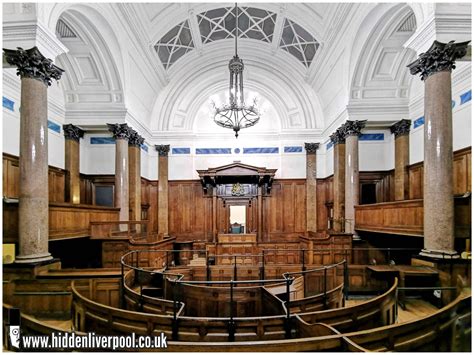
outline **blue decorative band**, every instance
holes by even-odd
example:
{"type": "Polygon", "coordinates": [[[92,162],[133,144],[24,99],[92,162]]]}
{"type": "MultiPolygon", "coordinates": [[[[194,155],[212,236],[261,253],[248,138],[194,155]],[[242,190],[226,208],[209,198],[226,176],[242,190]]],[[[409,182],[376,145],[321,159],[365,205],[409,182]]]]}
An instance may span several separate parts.
{"type": "Polygon", "coordinates": [[[461,105],[467,102],[471,101],[471,90],[470,90],[466,92],[460,96],[461,101],[460,103],[461,105]]]}
{"type": "Polygon", "coordinates": [[[284,148],[284,152],[287,153],[299,153],[303,151],[303,147],[299,146],[285,146],[284,148]]]}
{"type": "Polygon", "coordinates": [[[416,128],[423,125],[425,121],[425,120],[424,116],[422,116],[415,120],[413,124],[413,128],[416,128]]]}
{"type": "Polygon", "coordinates": [[[331,140],[326,144],[326,150],[328,150],[332,148],[334,144],[333,143],[331,140]]]}
{"type": "Polygon", "coordinates": [[[243,148],[243,153],[246,154],[278,154],[279,152],[279,148],[277,147],[263,147],[259,148],[243,148]]]}
{"type": "Polygon", "coordinates": [[[48,120],[47,122],[48,126],[48,130],[49,129],[58,133],[62,132],[61,131],[61,126],[56,123],[52,121],[48,120]]]}
{"type": "Polygon", "coordinates": [[[364,141],[383,141],[384,139],[384,133],[366,133],[360,135],[359,140],[364,141]]]}
{"type": "Polygon", "coordinates": [[[172,148],[172,154],[190,154],[191,152],[190,148],[172,148]]]}
{"type": "Polygon", "coordinates": [[[196,154],[231,154],[232,150],[231,148],[196,148],[196,154]]]}
{"type": "Polygon", "coordinates": [[[90,144],[115,144],[115,139],[112,137],[91,137],[90,140],[90,144]]]}
{"type": "Polygon", "coordinates": [[[14,101],[13,101],[9,99],[4,96],[3,96],[2,100],[3,104],[3,107],[11,111],[14,111],[14,101]]]}
{"type": "Polygon", "coordinates": [[[148,152],[148,145],[144,144],[142,144],[141,146],[142,147],[140,148],[146,152],[148,152]]]}

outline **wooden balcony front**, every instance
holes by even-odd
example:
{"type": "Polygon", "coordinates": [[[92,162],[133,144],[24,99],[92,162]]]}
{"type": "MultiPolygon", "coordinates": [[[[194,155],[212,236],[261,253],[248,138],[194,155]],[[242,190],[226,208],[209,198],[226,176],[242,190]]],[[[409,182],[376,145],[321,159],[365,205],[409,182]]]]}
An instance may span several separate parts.
{"type": "Polygon", "coordinates": [[[359,231],[364,231],[393,234],[415,236],[423,236],[423,199],[417,199],[415,200],[407,200],[355,206],[355,229],[359,231]]]}

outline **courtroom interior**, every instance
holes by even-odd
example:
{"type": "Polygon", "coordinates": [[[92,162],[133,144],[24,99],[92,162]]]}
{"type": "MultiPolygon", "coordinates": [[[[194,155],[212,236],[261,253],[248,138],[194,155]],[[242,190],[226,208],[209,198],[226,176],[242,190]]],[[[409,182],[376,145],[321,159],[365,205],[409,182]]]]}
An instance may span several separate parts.
{"type": "MultiPolygon", "coordinates": [[[[471,351],[471,3],[292,3],[74,3],[3,3],[3,328],[14,326],[12,314],[18,313],[22,336],[58,333],[165,336],[169,351],[191,352],[328,351],[471,351]]],[[[4,350],[19,350],[4,336],[4,350]]]]}

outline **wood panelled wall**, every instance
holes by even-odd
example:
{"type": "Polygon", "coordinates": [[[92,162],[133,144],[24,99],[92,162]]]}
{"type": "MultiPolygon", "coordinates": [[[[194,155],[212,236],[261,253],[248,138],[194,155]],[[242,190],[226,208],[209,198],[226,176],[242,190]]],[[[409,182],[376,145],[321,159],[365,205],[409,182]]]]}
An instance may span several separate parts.
{"type": "MultiPolygon", "coordinates": [[[[169,233],[179,239],[202,240],[212,240],[212,199],[204,196],[200,181],[169,181],[169,233]]],[[[274,180],[271,196],[264,198],[264,241],[290,241],[306,231],[305,210],[305,179],[274,180]]],[[[471,191],[471,147],[454,152],[454,194],[461,195],[471,191]]],[[[360,172],[360,184],[375,183],[376,203],[393,201],[394,197],[393,171],[360,172]]],[[[333,176],[317,180],[317,210],[318,232],[327,230],[329,213],[333,200],[333,176]]],[[[157,181],[152,181],[142,178],[142,218],[150,220],[150,232],[157,232],[157,212],[158,190],[157,181]]],[[[18,157],[3,153],[3,196],[10,198],[19,198],[19,174],[18,157]]],[[[95,186],[114,186],[114,175],[81,175],[81,204],[93,204],[95,200],[95,186]]],[[[50,166],[49,173],[49,194],[50,202],[64,202],[64,186],[66,171],[50,166]]],[[[418,199],[423,197],[423,163],[418,163],[409,167],[410,186],[409,191],[409,199],[418,199]]],[[[225,232],[230,209],[221,202],[218,208],[218,231],[225,232]]],[[[255,231],[257,216],[256,201],[253,201],[247,211],[248,231],[255,231]]]]}

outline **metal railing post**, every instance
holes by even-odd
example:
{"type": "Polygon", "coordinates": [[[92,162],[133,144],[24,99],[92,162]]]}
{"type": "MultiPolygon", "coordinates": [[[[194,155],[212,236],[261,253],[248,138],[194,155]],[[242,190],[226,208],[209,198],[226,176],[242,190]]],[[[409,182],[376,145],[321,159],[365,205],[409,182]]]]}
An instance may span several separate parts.
{"type": "Polygon", "coordinates": [[[210,279],[210,275],[209,258],[208,252],[206,249],[206,280],[209,281],[210,279]]]}
{"type": "Polygon", "coordinates": [[[347,260],[348,259],[344,260],[344,283],[343,294],[344,292],[343,299],[343,307],[345,307],[345,302],[348,298],[349,279],[348,276],[348,267],[347,260]]]}
{"type": "Polygon", "coordinates": [[[284,276],[286,280],[286,298],[285,302],[286,310],[285,333],[285,337],[288,339],[291,338],[291,334],[290,313],[290,279],[288,273],[285,273],[284,276]]]}
{"type": "Polygon", "coordinates": [[[302,271],[306,271],[305,260],[305,251],[307,250],[303,249],[302,250],[302,271]]]}
{"type": "Polygon", "coordinates": [[[228,341],[232,342],[235,341],[235,333],[234,312],[234,303],[233,292],[234,282],[232,279],[230,282],[230,314],[228,326],[228,333],[229,333],[228,337],[228,341]]]}
{"type": "Polygon", "coordinates": [[[234,276],[233,280],[237,281],[237,267],[236,260],[237,256],[234,256],[234,276]]]}
{"type": "Polygon", "coordinates": [[[177,279],[175,279],[173,283],[173,287],[172,291],[173,295],[173,313],[172,332],[172,339],[175,341],[179,340],[178,339],[178,329],[177,310],[177,279]]]}
{"type": "Polygon", "coordinates": [[[125,289],[124,270],[124,267],[123,260],[121,260],[121,287],[120,291],[121,303],[121,308],[124,309],[125,309],[125,297],[124,293],[125,289]]]}
{"type": "Polygon", "coordinates": [[[324,267],[324,294],[323,298],[324,302],[324,309],[327,309],[327,267],[324,267]]]}

